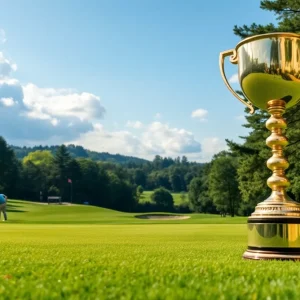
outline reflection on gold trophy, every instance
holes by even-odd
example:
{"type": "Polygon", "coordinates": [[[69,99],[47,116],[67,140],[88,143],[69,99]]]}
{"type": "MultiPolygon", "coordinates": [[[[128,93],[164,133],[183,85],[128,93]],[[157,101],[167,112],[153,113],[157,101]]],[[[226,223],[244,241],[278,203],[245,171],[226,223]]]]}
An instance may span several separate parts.
{"type": "Polygon", "coordinates": [[[222,77],[226,85],[233,95],[248,107],[253,114],[255,107],[268,111],[271,116],[266,123],[266,127],[271,131],[271,135],[267,138],[266,143],[272,150],[273,155],[267,162],[267,167],[274,172],[267,182],[272,191],[270,197],[257,205],[254,212],[248,219],[248,248],[243,257],[247,259],[300,259],[300,204],[292,200],[286,193],[286,189],[290,184],[285,175],[285,171],[289,165],[283,154],[283,148],[289,143],[283,133],[287,125],[282,116],[285,110],[297,104],[300,99],[300,35],[291,33],[272,33],[250,37],[243,40],[233,49],[220,53],[220,68],[222,77]],[[238,65],[239,83],[247,101],[237,95],[229,84],[224,72],[224,58],[230,55],[230,62],[238,65]]]}

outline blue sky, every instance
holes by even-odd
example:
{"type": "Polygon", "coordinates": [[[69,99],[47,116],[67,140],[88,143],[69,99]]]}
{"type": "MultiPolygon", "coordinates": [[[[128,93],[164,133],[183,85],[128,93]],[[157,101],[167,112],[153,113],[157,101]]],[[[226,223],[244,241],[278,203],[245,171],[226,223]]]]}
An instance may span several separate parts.
{"type": "MultiPolygon", "coordinates": [[[[276,22],[272,13],[261,11],[258,0],[246,1],[237,0],[219,1],[171,1],[167,0],[89,1],[37,1],[11,0],[1,3],[0,18],[0,120],[1,135],[11,144],[22,145],[76,143],[93,150],[137,156],[151,159],[156,154],[171,156],[185,155],[191,160],[208,161],[213,154],[225,148],[224,138],[238,140],[238,136],[246,134],[243,123],[244,106],[230,94],[222,81],[218,66],[219,52],[235,47],[239,40],[232,31],[234,25],[276,22]]],[[[236,73],[236,67],[227,63],[228,78],[236,73]]]]}

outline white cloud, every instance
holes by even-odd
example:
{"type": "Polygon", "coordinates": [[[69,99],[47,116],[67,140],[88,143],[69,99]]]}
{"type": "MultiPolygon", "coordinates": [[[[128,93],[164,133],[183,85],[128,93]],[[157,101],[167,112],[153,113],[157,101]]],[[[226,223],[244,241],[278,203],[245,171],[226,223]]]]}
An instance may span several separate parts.
{"type": "Polygon", "coordinates": [[[173,128],[166,124],[159,122],[154,122],[145,127],[143,131],[138,137],[129,131],[108,131],[100,124],[95,124],[93,130],[81,135],[79,139],[70,141],[70,143],[78,144],[95,151],[101,151],[113,153],[120,153],[128,155],[134,155],[150,159],[156,154],[164,156],[175,156],[189,154],[189,153],[200,154],[201,150],[201,146],[199,142],[195,140],[193,134],[183,129],[173,128]]]}
{"type": "Polygon", "coordinates": [[[13,78],[0,78],[0,84],[2,85],[7,84],[5,85],[9,85],[11,86],[16,85],[20,86],[20,84],[18,80],[13,78]]]}
{"type": "Polygon", "coordinates": [[[234,84],[239,82],[238,74],[237,73],[233,75],[229,78],[228,82],[229,80],[229,84],[230,83],[234,84]]]}
{"type": "Polygon", "coordinates": [[[4,44],[6,41],[6,34],[4,30],[0,28],[0,44],[4,44]]]}
{"type": "Polygon", "coordinates": [[[187,131],[184,129],[171,128],[168,124],[164,124],[158,121],[150,124],[147,129],[144,133],[142,137],[142,141],[144,145],[148,152],[153,153],[162,153],[168,155],[174,154],[185,153],[200,152],[201,148],[200,144],[195,139],[192,133],[187,131]]]}
{"type": "Polygon", "coordinates": [[[3,105],[8,107],[11,106],[15,105],[15,103],[13,99],[11,98],[0,98],[0,103],[4,104],[3,105]]]}
{"type": "Polygon", "coordinates": [[[141,143],[139,139],[134,135],[130,132],[126,131],[115,131],[109,132],[105,130],[102,124],[97,123],[93,125],[93,130],[81,135],[79,139],[69,142],[75,144],[82,145],[87,148],[96,151],[105,152],[126,154],[130,155],[134,154],[137,155],[143,152],[141,148],[141,143]]]}
{"type": "Polygon", "coordinates": [[[79,119],[82,121],[87,121],[102,118],[105,112],[105,110],[100,101],[100,98],[90,93],[76,93],[75,91],[68,89],[40,88],[31,83],[23,86],[24,96],[24,102],[31,112],[28,114],[32,117],[43,119],[47,116],[52,117],[52,116],[59,117],[74,117],[79,119]]]}
{"type": "Polygon", "coordinates": [[[21,85],[18,80],[14,79],[4,78],[0,79],[0,98],[9,98],[11,99],[17,104],[21,107],[25,109],[25,107],[23,101],[23,90],[21,85]]]}
{"type": "Polygon", "coordinates": [[[194,111],[193,111],[191,115],[192,118],[195,118],[201,121],[205,121],[207,120],[206,118],[208,114],[208,111],[204,109],[198,109],[194,111]]]}
{"type": "Polygon", "coordinates": [[[13,72],[17,70],[17,65],[6,58],[2,52],[0,52],[0,79],[3,78],[9,77],[11,74],[13,72]]]}
{"type": "Polygon", "coordinates": [[[51,124],[54,126],[57,126],[59,122],[56,118],[54,118],[51,120],[51,124]]]}
{"type": "Polygon", "coordinates": [[[17,69],[16,65],[12,63],[0,52],[0,122],[1,134],[9,139],[10,143],[23,144],[31,144],[35,141],[39,144],[49,143],[49,141],[63,142],[67,139],[75,139],[82,133],[92,130],[92,122],[96,119],[102,118],[104,114],[105,110],[100,101],[99,97],[90,93],[79,93],[71,89],[41,88],[33,84],[27,84],[22,86],[18,80],[10,77],[11,73],[17,69]],[[7,124],[11,124],[13,119],[14,126],[7,126],[7,124]]]}
{"type": "Polygon", "coordinates": [[[216,137],[208,137],[210,138],[205,138],[201,141],[202,149],[201,157],[200,161],[201,161],[205,162],[210,161],[214,154],[216,154],[221,151],[225,150],[228,148],[225,141],[220,139],[216,137]]]}
{"type": "Polygon", "coordinates": [[[51,120],[51,116],[47,114],[35,111],[27,111],[26,116],[32,119],[47,120],[51,120]]]}
{"type": "Polygon", "coordinates": [[[139,121],[127,121],[126,126],[129,127],[137,129],[141,129],[143,126],[143,124],[139,121]]]}

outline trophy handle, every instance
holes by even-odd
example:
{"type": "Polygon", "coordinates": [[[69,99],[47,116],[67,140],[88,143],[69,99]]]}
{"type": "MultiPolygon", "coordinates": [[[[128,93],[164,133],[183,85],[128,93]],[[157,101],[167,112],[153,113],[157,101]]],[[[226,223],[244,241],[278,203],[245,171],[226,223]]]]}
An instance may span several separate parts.
{"type": "Polygon", "coordinates": [[[247,102],[240,97],[232,88],[229,83],[225,74],[224,65],[224,63],[225,57],[230,56],[230,62],[234,64],[236,64],[238,63],[237,54],[235,49],[231,49],[220,53],[219,61],[219,65],[221,73],[222,78],[225,84],[231,93],[240,101],[250,109],[250,113],[253,114],[254,112],[254,108],[252,104],[247,102]]]}

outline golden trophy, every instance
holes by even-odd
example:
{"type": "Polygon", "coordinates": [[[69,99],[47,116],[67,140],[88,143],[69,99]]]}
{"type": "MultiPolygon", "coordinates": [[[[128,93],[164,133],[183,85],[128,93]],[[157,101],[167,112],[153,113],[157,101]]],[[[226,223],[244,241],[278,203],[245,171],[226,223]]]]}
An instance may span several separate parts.
{"type": "Polygon", "coordinates": [[[248,219],[248,250],[242,255],[246,259],[285,259],[300,260],[300,204],[294,201],[287,195],[286,188],[291,184],[284,174],[289,165],[283,154],[283,148],[289,143],[284,135],[287,124],[282,116],[285,110],[297,104],[300,99],[300,35],[292,33],[271,33],[249,37],[238,43],[235,49],[221,52],[219,61],[222,78],[232,94],[248,107],[253,114],[255,107],[268,111],[271,115],[265,126],[271,131],[271,135],[267,138],[266,143],[272,150],[273,155],[267,162],[267,167],[274,172],[267,182],[272,191],[268,198],[256,206],[255,210],[248,219]],[[245,100],[235,93],[228,81],[224,72],[224,58],[230,55],[230,62],[238,65],[238,75],[241,88],[247,100],[245,100]]]}

